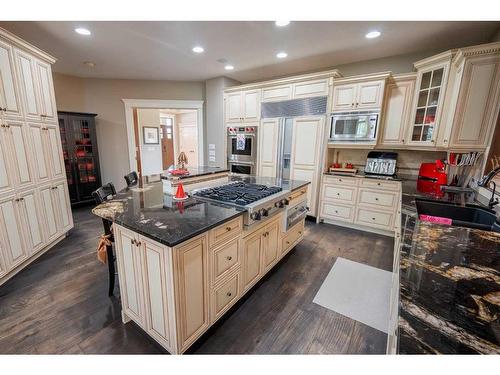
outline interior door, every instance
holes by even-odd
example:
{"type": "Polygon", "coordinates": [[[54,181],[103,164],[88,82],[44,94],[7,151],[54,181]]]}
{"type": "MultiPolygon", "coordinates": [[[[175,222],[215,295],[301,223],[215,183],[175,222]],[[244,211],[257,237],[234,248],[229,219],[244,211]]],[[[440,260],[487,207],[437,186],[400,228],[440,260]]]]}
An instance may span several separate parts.
{"type": "Polygon", "coordinates": [[[19,98],[14,76],[14,62],[12,52],[12,48],[0,41],[0,107],[5,109],[4,113],[11,116],[15,115],[20,116],[20,111],[19,98]]]}
{"type": "MultiPolygon", "coordinates": [[[[164,170],[168,169],[172,165],[174,164],[174,154],[173,131],[173,126],[171,121],[169,125],[161,125],[162,133],[161,139],[162,151],[162,166],[164,170]]],[[[172,119],[169,120],[172,121],[172,119]]]]}
{"type": "Polygon", "coordinates": [[[184,152],[188,159],[188,166],[193,167],[198,166],[198,135],[197,126],[182,126],[182,124],[179,124],[179,152],[184,152]]]}

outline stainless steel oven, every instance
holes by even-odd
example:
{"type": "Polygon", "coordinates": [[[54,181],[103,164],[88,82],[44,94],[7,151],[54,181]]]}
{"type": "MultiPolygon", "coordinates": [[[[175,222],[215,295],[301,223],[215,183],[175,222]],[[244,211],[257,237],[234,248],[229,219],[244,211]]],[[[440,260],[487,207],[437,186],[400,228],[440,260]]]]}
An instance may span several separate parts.
{"type": "Polygon", "coordinates": [[[257,156],[257,134],[258,128],[254,126],[227,126],[227,147],[228,163],[236,162],[251,163],[255,163],[257,156]]]}
{"type": "Polygon", "coordinates": [[[292,207],[287,208],[286,214],[284,219],[285,219],[284,227],[287,231],[291,228],[297,223],[306,217],[309,210],[307,206],[307,201],[305,200],[297,204],[292,207]]]}
{"type": "Polygon", "coordinates": [[[252,175],[255,175],[255,163],[247,162],[243,162],[229,161],[228,164],[228,169],[233,173],[252,175]]]}
{"type": "Polygon", "coordinates": [[[359,141],[363,142],[374,141],[376,140],[378,122],[379,118],[379,112],[365,111],[358,111],[354,112],[343,112],[331,114],[330,131],[329,141],[359,141]]]}

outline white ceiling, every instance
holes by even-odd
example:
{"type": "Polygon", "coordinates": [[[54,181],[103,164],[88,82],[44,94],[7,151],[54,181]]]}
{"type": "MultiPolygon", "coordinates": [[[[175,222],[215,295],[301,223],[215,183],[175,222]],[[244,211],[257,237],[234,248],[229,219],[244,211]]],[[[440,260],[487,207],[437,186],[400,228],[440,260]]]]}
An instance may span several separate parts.
{"type": "Polygon", "coordinates": [[[489,41],[500,26],[500,22],[342,22],[337,21],[319,22],[293,22],[282,28],[276,27],[274,22],[232,22],[227,21],[197,22],[164,21],[146,22],[45,22],[0,22],[0,26],[12,32],[51,54],[58,59],[53,69],[57,72],[84,77],[142,79],[169,80],[203,80],[223,75],[244,82],[306,71],[310,71],[342,64],[428,50],[446,49],[489,41]],[[80,25],[92,30],[92,35],[87,37],[76,34],[73,30],[80,25]],[[381,30],[382,36],[376,39],[365,39],[365,33],[374,29],[381,30]],[[190,50],[194,45],[202,45],[205,49],[204,54],[196,55],[190,50]],[[220,59],[225,59],[235,67],[234,71],[225,71],[220,59]],[[275,56],[280,49],[288,52],[288,58],[279,61],[275,56]],[[93,68],[84,65],[84,60],[93,62],[97,65],[93,68]]]}

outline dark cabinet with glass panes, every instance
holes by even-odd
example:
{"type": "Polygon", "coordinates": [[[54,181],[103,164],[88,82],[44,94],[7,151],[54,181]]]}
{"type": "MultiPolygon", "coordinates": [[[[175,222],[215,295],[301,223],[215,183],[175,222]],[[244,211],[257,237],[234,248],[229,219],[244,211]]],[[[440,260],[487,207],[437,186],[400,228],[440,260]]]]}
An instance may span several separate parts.
{"type": "Polygon", "coordinates": [[[93,202],[91,193],[101,185],[99,162],[96,136],[95,121],[96,114],[59,111],[58,116],[65,167],[71,204],[75,205],[93,202]]]}

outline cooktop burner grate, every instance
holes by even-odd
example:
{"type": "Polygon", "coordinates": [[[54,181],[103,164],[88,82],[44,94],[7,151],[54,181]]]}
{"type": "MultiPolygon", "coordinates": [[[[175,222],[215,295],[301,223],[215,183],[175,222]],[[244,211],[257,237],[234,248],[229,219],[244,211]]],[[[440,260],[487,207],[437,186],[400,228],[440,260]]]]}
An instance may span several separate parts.
{"type": "Polygon", "coordinates": [[[282,191],[281,187],[247,183],[241,182],[237,182],[220,186],[201,190],[194,192],[194,195],[219,201],[231,203],[243,206],[250,204],[271,195],[282,191]]]}

